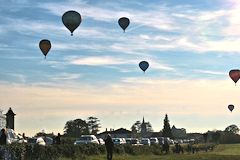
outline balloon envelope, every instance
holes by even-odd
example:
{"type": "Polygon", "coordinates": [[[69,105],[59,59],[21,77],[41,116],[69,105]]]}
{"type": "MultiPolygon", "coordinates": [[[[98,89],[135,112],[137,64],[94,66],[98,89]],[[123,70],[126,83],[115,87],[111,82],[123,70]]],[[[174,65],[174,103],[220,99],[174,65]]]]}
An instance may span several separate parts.
{"type": "Polygon", "coordinates": [[[240,70],[238,69],[234,69],[230,71],[229,74],[230,77],[236,84],[237,82],[240,78],[240,70]]]}
{"type": "Polygon", "coordinates": [[[81,16],[78,12],[74,11],[70,10],[72,11],[68,11],[64,13],[62,17],[62,21],[65,26],[71,33],[72,36],[74,31],[74,30],[79,26],[82,20],[81,16]]]}
{"type": "Polygon", "coordinates": [[[230,104],[229,106],[228,104],[228,109],[232,112],[234,108],[234,105],[230,104]]]}
{"type": "Polygon", "coordinates": [[[125,29],[129,26],[130,22],[130,21],[127,17],[123,17],[119,19],[118,22],[119,25],[123,30],[125,33],[125,29]]]}
{"type": "Polygon", "coordinates": [[[41,40],[39,43],[39,47],[45,57],[46,57],[48,53],[51,48],[51,42],[49,40],[45,39],[41,40]]]}
{"type": "Polygon", "coordinates": [[[148,69],[149,65],[150,64],[146,61],[141,61],[139,64],[139,66],[144,72],[148,69]]]}

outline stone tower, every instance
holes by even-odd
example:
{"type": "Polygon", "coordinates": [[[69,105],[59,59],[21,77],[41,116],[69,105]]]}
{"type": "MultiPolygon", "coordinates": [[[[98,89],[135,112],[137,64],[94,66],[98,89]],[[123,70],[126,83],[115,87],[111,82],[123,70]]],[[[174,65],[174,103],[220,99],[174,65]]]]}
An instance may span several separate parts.
{"type": "Polygon", "coordinates": [[[16,115],[12,110],[10,107],[8,111],[5,115],[6,115],[6,128],[13,129],[14,131],[14,116],[16,115]]]}

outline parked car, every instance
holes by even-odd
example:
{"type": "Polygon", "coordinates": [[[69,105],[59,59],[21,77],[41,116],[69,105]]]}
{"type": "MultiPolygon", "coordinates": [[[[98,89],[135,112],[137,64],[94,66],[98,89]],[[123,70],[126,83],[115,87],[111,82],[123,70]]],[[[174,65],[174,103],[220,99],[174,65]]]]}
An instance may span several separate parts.
{"type": "Polygon", "coordinates": [[[53,138],[49,137],[43,137],[44,141],[45,141],[46,145],[52,145],[53,143],[53,138]]]}
{"type": "Polygon", "coordinates": [[[98,141],[100,145],[104,145],[105,143],[103,139],[102,138],[98,138],[98,141]]]}
{"type": "Polygon", "coordinates": [[[158,137],[159,144],[163,145],[164,143],[164,137],[158,137]]]}
{"type": "Polygon", "coordinates": [[[125,138],[121,138],[123,142],[123,144],[126,144],[126,139],[125,138]]]}
{"type": "Polygon", "coordinates": [[[121,138],[112,138],[114,144],[118,145],[123,144],[127,143],[125,142],[123,142],[125,141],[121,138]]]}
{"type": "Polygon", "coordinates": [[[90,143],[99,144],[99,142],[95,135],[83,135],[73,143],[75,144],[73,145],[82,144],[89,144],[90,143]]]}
{"type": "MultiPolygon", "coordinates": [[[[13,129],[5,129],[7,137],[7,144],[10,144],[14,142],[21,143],[27,142],[25,141],[27,140],[22,140],[15,132],[13,129]]],[[[1,133],[0,131],[0,135],[1,137],[1,133]]]]}
{"type": "Polygon", "coordinates": [[[139,139],[134,138],[131,140],[131,144],[136,146],[140,145],[144,145],[140,143],[139,139]]]}
{"type": "Polygon", "coordinates": [[[157,138],[155,137],[151,137],[150,140],[151,145],[154,144],[159,144],[159,142],[157,138]]]}
{"type": "Polygon", "coordinates": [[[178,138],[177,143],[182,144],[183,142],[183,140],[179,139],[178,138]]]}
{"type": "Polygon", "coordinates": [[[131,144],[131,142],[132,138],[127,138],[125,139],[127,144],[131,144]]]}
{"type": "Polygon", "coordinates": [[[172,139],[170,139],[170,144],[174,144],[174,140],[172,139]]]}
{"type": "Polygon", "coordinates": [[[144,145],[146,145],[150,146],[151,144],[150,139],[148,138],[142,138],[140,143],[144,145]]]}
{"type": "Polygon", "coordinates": [[[34,137],[32,138],[28,138],[27,143],[33,145],[37,145],[35,144],[45,146],[46,144],[43,138],[41,137],[34,137]]]}
{"type": "Polygon", "coordinates": [[[189,143],[194,143],[195,141],[195,139],[191,139],[190,138],[189,143]]]}

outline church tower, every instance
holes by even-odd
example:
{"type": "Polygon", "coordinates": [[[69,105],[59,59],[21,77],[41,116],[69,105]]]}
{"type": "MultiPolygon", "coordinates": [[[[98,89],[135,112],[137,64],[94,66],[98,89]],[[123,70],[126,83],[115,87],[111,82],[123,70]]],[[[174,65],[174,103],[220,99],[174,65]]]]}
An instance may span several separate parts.
{"type": "Polygon", "coordinates": [[[16,115],[12,110],[10,107],[8,111],[5,115],[6,115],[6,128],[13,129],[14,131],[14,116],[16,115]]]}
{"type": "Polygon", "coordinates": [[[147,127],[143,116],[143,120],[141,126],[141,136],[144,137],[146,136],[147,131],[147,127]]]}

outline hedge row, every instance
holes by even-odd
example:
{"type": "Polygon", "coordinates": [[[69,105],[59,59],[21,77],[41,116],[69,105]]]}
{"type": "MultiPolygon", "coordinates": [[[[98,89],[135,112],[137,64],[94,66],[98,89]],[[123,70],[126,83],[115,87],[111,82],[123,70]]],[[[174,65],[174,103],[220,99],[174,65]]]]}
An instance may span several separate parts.
{"type": "MultiPolygon", "coordinates": [[[[74,159],[80,159],[84,160],[87,156],[92,155],[97,155],[104,154],[106,153],[105,146],[103,145],[90,144],[86,145],[78,145],[66,144],[60,145],[42,146],[38,145],[18,144],[13,144],[5,146],[0,146],[0,154],[3,159],[14,160],[56,160],[62,157],[74,159]]],[[[144,146],[119,145],[115,145],[114,148],[114,154],[128,154],[133,155],[150,154],[159,155],[163,154],[162,152],[162,148],[160,145],[144,146]]],[[[201,145],[194,145],[190,147],[194,148],[199,151],[201,150],[205,150],[207,148],[212,148],[215,146],[211,144],[206,145],[205,144],[201,145]]],[[[186,145],[182,145],[184,151],[189,151],[189,146],[186,145]]],[[[170,152],[174,152],[175,147],[171,145],[170,150],[170,152]]]]}

